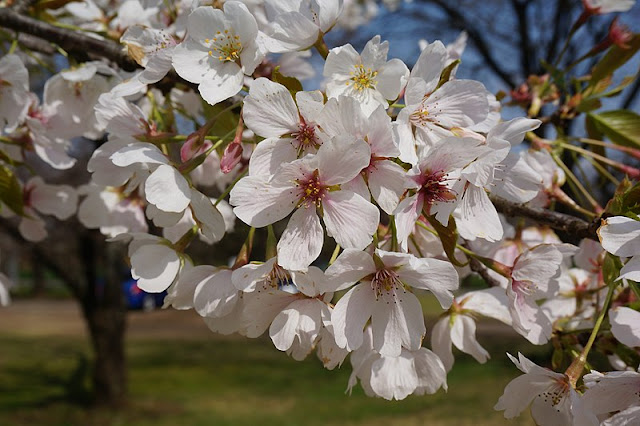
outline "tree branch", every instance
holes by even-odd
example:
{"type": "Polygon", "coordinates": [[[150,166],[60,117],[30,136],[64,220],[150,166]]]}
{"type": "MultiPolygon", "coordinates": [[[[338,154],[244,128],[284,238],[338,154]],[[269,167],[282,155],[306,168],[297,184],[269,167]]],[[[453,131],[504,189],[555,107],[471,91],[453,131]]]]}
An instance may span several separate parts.
{"type": "Polygon", "coordinates": [[[12,8],[15,12],[21,14],[26,12],[29,8],[35,4],[39,0],[16,0],[12,8]]]}
{"type": "Polygon", "coordinates": [[[105,58],[115,63],[125,71],[133,71],[138,68],[138,64],[129,57],[120,44],[109,40],[99,39],[85,34],[62,28],[19,14],[8,8],[2,8],[0,12],[0,26],[19,32],[29,34],[56,44],[73,56],[85,57],[89,55],[105,58]]]}
{"type": "Polygon", "coordinates": [[[577,238],[587,238],[598,241],[598,237],[596,231],[600,224],[600,217],[591,222],[569,215],[541,208],[519,204],[491,195],[490,198],[497,210],[507,216],[512,217],[523,217],[528,218],[540,224],[547,225],[554,229],[568,234],[577,238]]]}
{"type": "Polygon", "coordinates": [[[487,43],[483,36],[476,30],[474,26],[469,24],[463,14],[458,10],[451,6],[449,2],[444,0],[430,0],[438,6],[453,20],[452,25],[457,26],[458,28],[466,30],[468,35],[491,70],[507,84],[511,88],[516,87],[516,83],[512,76],[504,70],[500,64],[495,60],[487,43]]]}

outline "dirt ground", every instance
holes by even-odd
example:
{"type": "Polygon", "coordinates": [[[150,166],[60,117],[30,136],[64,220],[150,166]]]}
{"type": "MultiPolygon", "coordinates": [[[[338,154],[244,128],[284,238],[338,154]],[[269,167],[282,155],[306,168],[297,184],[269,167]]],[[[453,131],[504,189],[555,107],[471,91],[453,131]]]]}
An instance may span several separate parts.
{"type": "MultiPolygon", "coordinates": [[[[79,306],[72,300],[61,300],[32,299],[28,300],[15,300],[8,307],[0,308],[0,334],[35,337],[42,336],[88,336],[79,306]]],[[[127,337],[134,339],[142,339],[146,338],[155,339],[200,339],[210,337],[214,335],[194,311],[178,311],[170,309],[149,312],[135,311],[129,311],[127,337]]]]}
{"type": "MultiPolygon", "coordinates": [[[[72,300],[25,299],[27,300],[15,300],[8,307],[0,308],[0,334],[31,337],[46,336],[88,336],[79,306],[72,300]]],[[[200,339],[213,338],[217,339],[238,338],[233,336],[227,337],[212,333],[194,310],[180,311],[172,309],[160,309],[150,312],[130,311],[127,320],[128,325],[127,334],[127,339],[200,339]]],[[[496,321],[481,321],[478,325],[478,335],[485,335],[516,336],[515,332],[511,328],[496,321]]],[[[431,329],[437,318],[426,318],[427,330],[431,329]]]]}

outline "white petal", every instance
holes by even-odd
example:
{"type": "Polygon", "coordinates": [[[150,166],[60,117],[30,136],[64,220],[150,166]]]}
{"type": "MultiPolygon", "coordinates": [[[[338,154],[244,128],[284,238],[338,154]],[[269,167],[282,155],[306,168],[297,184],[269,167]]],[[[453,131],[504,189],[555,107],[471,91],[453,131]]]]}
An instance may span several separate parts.
{"type": "Polygon", "coordinates": [[[370,274],[375,273],[377,268],[370,254],[359,250],[349,249],[345,249],[338,257],[333,264],[328,267],[325,273],[331,284],[332,291],[337,291],[345,289],[356,283],[361,279],[370,274]]]}
{"type": "Polygon", "coordinates": [[[262,227],[276,222],[284,218],[295,208],[298,198],[292,186],[276,186],[269,184],[263,176],[248,176],[243,178],[235,185],[230,194],[230,204],[235,206],[234,213],[239,219],[251,226],[258,227],[262,227]]]}
{"type": "Polygon", "coordinates": [[[243,110],[243,117],[248,128],[257,134],[266,138],[280,136],[297,131],[298,125],[300,121],[298,114],[298,110],[288,89],[279,83],[275,83],[265,78],[258,78],[252,84],[248,95],[245,99],[243,110]]]}
{"type": "Polygon", "coordinates": [[[630,347],[640,347],[640,312],[631,309],[626,307],[618,307],[609,311],[609,316],[611,324],[611,330],[615,338],[622,343],[630,347]]]}
{"type": "Polygon", "coordinates": [[[389,160],[375,161],[367,170],[369,187],[373,197],[381,208],[388,214],[393,214],[394,211],[398,204],[400,195],[405,191],[406,171],[399,165],[389,160]]]}
{"type": "Polygon", "coordinates": [[[148,202],[155,205],[160,209],[169,212],[181,212],[189,205],[190,201],[191,190],[187,181],[176,169],[168,165],[161,165],[148,177],[145,183],[145,195],[148,202]]]}
{"type": "Polygon", "coordinates": [[[426,331],[422,308],[414,293],[398,291],[397,299],[384,294],[376,301],[372,315],[372,324],[374,348],[383,356],[399,356],[403,347],[410,350],[418,350],[426,331]]]}
{"type": "Polygon", "coordinates": [[[628,257],[640,254],[640,222],[623,216],[615,216],[603,220],[602,226],[598,230],[598,234],[603,247],[609,252],[617,256],[628,257]]]}
{"type": "Polygon", "coordinates": [[[264,175],[270,176],[275,174],[280,165],[291,162],[297,158],[297,152],[290,139],[282,139],[274,137],[263,140],[256,145],[251,155],[249,162],[249,176],[264,175]]]}
{"type": "Polygon", "coordinates": [[[361,139],[354,140],[349,136],[339,136],[331,139],[330,141],[324,142],[318,151],[317,158],[320,177],[323,183],[330,186],[347,182],[351,180],[363,169],[368,166],[371,158],[371,152],[369,144],[361,139]]]}
{"type": "Polygon", "coordinates": [[[332,313],[331,319],[334,329],[334,333],[337,345],[342,348],[352,351],[360,347],[363,342],[363,330],[365,325],[371,316],[375,301],[375,296],[370,286],[370,283],[364,283],[356,286],[348,292],[337,302],[332,313]]]}
{"type": "Polygon", "coordinates": [[[363,249],[371,243],[373,234],[377,229],[380,214],[378,208],[357,195],[348,191],[337,191],[328,193],[322,203],[323,211],[323,219],[327,229],[327,234],[335,239],[342,247],[346,248],[363,249]]]}
{"type": "Polygon", "coordinates": [[[382,357],[374,362],[371,367],[372,373],[370,384],[375,394],[389,400],[395,399],[402,400],[412,393],[418,385],[418,378],[415,369],[413,358],[408,352],[406,352],[396,357],[382,357]]]}
{"type": "Polygon", "coordinates": [[[324,239],[324,235],[322,227],[314,206],[308,207],[303,206],[297,209],[291,217],[288,224],[277,245],[278,258],[278,262],[284,269],[306,271],[308,266],[320,255],[322,248],[324,239]]]}
{"type": "Polygon", "coordinates": [[[158,244],[148,244],[141,247],[134,252],[131,257],[131,273],[133,278],[138,280],[137,284],[139,288],[147,292],[156,293],[160,293],[169,287],[176,277],[180,268],[180,259],[178,255],[174,250],[167,246],[158,244]]]}
{"type": "Polygon", "coordinates": [[[198,314],[204,317],[222,317],[230,313],[233,309],[238,299],[238,290],[232,285],[231,278],[232,271],[227,269],[222,269],[212,275],[206,276],[203,280],[199,282],[195,290],[193,305],[198,314]]]}
{"type": "Polygon", "coordinates": [[[452,291],[458,288],[459,284],[458,274],[452,264],[446,261],[428,258],[418,258],[411,256],[409,264],[404,266],[398,270],[398,275],[403,282],[413,287],[429,290],[435,295],[443,308],[448,309],[453,301],[453,296],[452,291]]]}
{"type": "Polygon", "coordinates": [[[455,360],[452,351],[451,329],[450,324],[450,316],[444,316],[436,322],[431,331],[431,348],[440,359],[447,372],[451,370],[455,360]]]}

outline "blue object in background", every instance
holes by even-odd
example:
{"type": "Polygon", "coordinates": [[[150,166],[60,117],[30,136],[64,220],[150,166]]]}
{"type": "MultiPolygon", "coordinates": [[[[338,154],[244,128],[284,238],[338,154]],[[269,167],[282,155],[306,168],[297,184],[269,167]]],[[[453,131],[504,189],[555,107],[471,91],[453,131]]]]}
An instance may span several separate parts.
{"type": "Polygon", "coordinates": [[[150,311],[162,306],[164,299],[167,294],[166,290],[161,293],[148,293],[140,289],[137,285],[137,281],[133,279],[122,282],[122,288],[128,309],[141,309],[145,311],[150,311]]]}

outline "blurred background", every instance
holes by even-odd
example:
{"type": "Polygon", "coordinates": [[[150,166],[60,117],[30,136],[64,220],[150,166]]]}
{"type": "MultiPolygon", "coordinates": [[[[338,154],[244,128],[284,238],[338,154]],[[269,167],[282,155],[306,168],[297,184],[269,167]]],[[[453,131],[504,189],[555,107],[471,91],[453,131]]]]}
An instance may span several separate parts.
{"type": "MultiPolygon", "coordinates": [[[[49,239],[38,245],[23,242],[12,221],[0,220],[0,269],[16,284],[12,289],[13,304],[0,310],[0,425],[56,424],[109,425],[115,424],[316,425],[432,425],[449,424],[466,425],[533,424],[527,413],[510,423],[492,409],[507,382],[519,374],[504,353],[522,351],[534,361],[550,358],[550,346],[535,347],[507,328],[489,320],[479,323],[478,339],[490,352],[493,358],[482,367],[469,356],[457,353],[456,363],[448,379],[448,392],[392,402],[367,398],[358,386],[351,396],[344,394],[351,369],[347,362],[337,371],[325,371],[314,355],[299,363],[274,348],[267,336],[253,341],[237,336],[214,336],[193,311],[158,310],[162,298],[142,292],[129,277],[123,245],[107,244],[98,232],[86,230],[74,219],[51,226],[49,239]]],[[[330,48],[350,42],[359,52],[376,33],[390,42],[390,57],[400,57],[410,68],[420,54],[419,40],[453,42],[465,31],[468,42],[456,77],[482,81],[491,92],[504,94],[505,102],[533,75],[539,76],[548,72],[543,63],[552,63],[561,49],[571,26],[583,10],[580,0],[423,0],[382,2],[347,0],[349,15],[325,38],[330,48]]],[[[593,17],[572,39],[561,64],[570,64],[605,38],[615,14],[593,17]]],[[[195,247],[195,255],[215,264],[227,264],[227,253],[236,253],[246,236],[240,227],[212,249],[204,245],[195,247]]],[[[640,108],[640,80],[636,79],[619,97],[605,100],[606,109],[640,108]]],[[[47,170],[51,183],[69,183],[76,186],[89,181],[81,160],[70,175],[47,170]]],[[[634,33],[640,31],[640,4],[618,17],[634,33]]],[[[428,331],[442,310],[427,295],[422,296],[428,331]]],[[[322,87],[321,59],[314,53],[315,77],[304,83],[307,89],[322,87]]],[[[616,73],[617,80],[637,74],[640,61],[636,56],[616,73]]],[[[598,56],[573,68],[574,76],[586,73],[596,62],[598,56]]],[[[502,117],[509,118],[526,113],[519,106],[505,106],[502,117]]],[[[92,150],[78,145],[74,154],[85,161],[92,150]]],[[[583,125],[575,119],[573,132],[579,134],[583,125]]],[[[45,79],[35,75],[31,87],[45,79]]]]}

